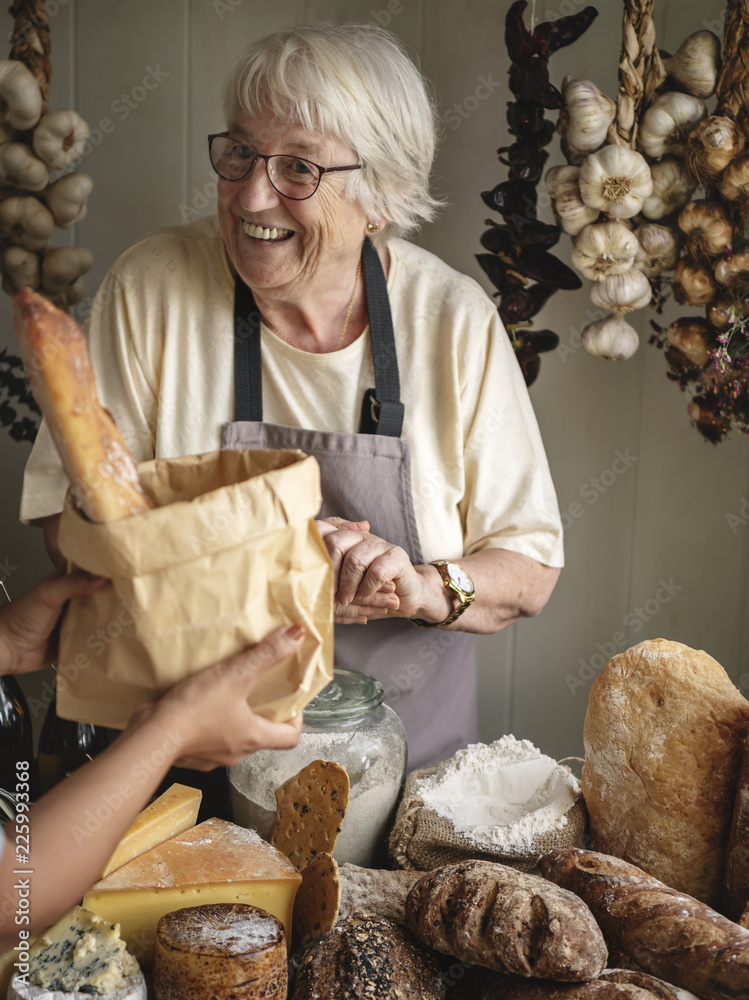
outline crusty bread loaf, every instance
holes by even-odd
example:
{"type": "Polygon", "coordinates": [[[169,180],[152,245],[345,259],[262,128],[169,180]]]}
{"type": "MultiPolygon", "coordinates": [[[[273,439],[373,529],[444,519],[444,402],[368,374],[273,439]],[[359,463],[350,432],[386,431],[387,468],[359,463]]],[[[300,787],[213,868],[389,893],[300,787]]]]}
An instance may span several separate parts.
{"type": "Polygon", "coordinates": [[[589,815],[593,847],[598,851],[623,858],[669,885],[716,906],[720,905],[723,869],[743,740],[749,718],[749,702],[739,693],[720,664],[706,653],[675,642],[659,639],[642,642],[611,659],[592,686],[584,726],[585,761],[582,773],[582,789],[589,815]]]}
{"type": "Polygon", "coordinates": [[[421,944],[404,928],[385,918],[355,915],[348,918],[320,939],[307,951],[297,972],[291,1000],[363,1000],[370,997],[374,1000],[399,1000],[412,997],[422,1000],[443,1000],[447,990],[437,957],[421,944]]]}
{"type": "Polygon", "coordinates": [[[72,317],[57,308],[41,295],[22,287],[12,296],[15,331],[32,391],[53,436],[79,507],[93,521],[116,520],[152,508],[140,485],[135,463],[110,414],[99,404],[93,372],[83,331],[72,317]]]}
{"type": "Polygon", "coordinates": [[[749,900],[749,738],[744,741],[741,767],[736,791],[726,858],[724,883],[723,912],[733,920],[741,920],[749,900]]]}
{"type": "Polygon", "coordinates": [[[603,937],[589,909],[572,893],[551,886],[540,877],[495,863],[475,860],[447,865],[424,876],[409,893],[406,904],[407,926],[429,947],[462,960],[498,971],[571,982],[594,979],[606,967],[607,951],[603,937]]]}
{"type": "Polygon", "coordinates": [[[154,1000],[204,1000],[207,996],[217,1000],[286,1000],[288,983],[286,942],[282,923],[266,911],[246,904],[222,904],[218,903],[184,908],[168,913],[158,921],[154,951],[154,1000]]]}
{"type": "Polygon", "coordinates": [[[400,924],[405,924],[405,904],[408,893],[415,883],[424,876],[423,872],[412,871],[369,869],[347,863],[340,867],[341,899],[338,920],[342,920],[355,912],[365,913],[386,917],[400,924]]]}
{"type": "Polygon", "coordinates": [[[690,991],[707,1000],[745,1000],[749,995],[749,932],[701,902],[668,886],[621,859],[575,848],[557,848],[540,859],[539,866],[544,877],[579,895],[591,909],[607,940],[629,956],[646,972],[690,991]]]}

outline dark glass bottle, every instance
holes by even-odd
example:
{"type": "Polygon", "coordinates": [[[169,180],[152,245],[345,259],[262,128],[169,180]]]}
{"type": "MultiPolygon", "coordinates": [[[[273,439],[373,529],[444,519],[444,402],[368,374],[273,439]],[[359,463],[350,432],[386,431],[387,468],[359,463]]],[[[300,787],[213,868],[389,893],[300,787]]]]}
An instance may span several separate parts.
{"type": "MultiPolygon", "coordinates": [[[[17,780],[17,763],[28,762],[28,770],[33,769],[33,743],[31,719],[26,699],[16,678],[11,675],[0,676],[0,788],[15,795],[17,780]]],[[[36,789],[32,780],[31,796],[35,795],[36,789]]]]}
{"type": "Polygon", "coordinates": [[[56,695],[54,695],[48,707],[40,735],[37,762],[39,794],[43,794],[65,777],[106,748],[109,744],[109,734],[107,730],[92,724],[70,721],[58,717],[56,710],[56,695]]]}

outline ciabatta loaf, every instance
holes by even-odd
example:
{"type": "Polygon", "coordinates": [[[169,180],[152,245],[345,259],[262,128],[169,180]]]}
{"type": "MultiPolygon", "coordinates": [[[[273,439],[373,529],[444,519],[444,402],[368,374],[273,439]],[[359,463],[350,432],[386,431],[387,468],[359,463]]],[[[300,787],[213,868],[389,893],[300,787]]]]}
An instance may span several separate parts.
{"type": "Polygon", "coordinates": [[[745,732],[749,723],[749,703],[738,691],[721,665],[706,653],[676,642],[658,639],[643,642],[612,658],[592,686],[584,726],[585,761],[582,773],[582,789],[590,819],[592,840],[595,850],[627,860],[662,881],[718,908],[720,904],[724,863],[745,732]]]}
{"type": "Polygon", "coordinates": [[[27,288],[20,288],[12,297],[15,330],[32,391],[53,436],[79,507],[90,520],[98,522],[120,519],[149,509],[153,506],[141,489],[135,462],[108,411],[102,407],[97,396],[94,376],[84,333],[74,319],[54,306],[41,295],[27,288]]]}

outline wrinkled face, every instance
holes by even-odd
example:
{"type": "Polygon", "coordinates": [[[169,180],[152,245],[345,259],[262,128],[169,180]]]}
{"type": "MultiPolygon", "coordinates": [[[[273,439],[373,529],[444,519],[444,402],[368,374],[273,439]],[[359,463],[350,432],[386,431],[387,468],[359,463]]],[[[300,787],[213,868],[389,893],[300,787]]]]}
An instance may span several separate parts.
{"type": "MultiPolygon", "coordinates": [[[[233,267],[253,290],[259,293],[295,298],[314,282],[317,289],[328,283],[333,287],[342,274],[353,275],[366,231],[367,219],[361,207],[344,196],[347,172],[324,174],[315,195],[301,202],[285,198],[274,189],[268,178],[265,161],[257,160],[249,176],[239,181],[218,180],[218,213],[222,235],[233,267]],[[271,230],[271,238],[263,238],[262,230],[271,230]]],[[[325,167],[358,163],[355,153],[342,142],[281,121],[269,115],[249,115],[238,111],[228,133],[259,153],[297,155],[325,167]]]]}

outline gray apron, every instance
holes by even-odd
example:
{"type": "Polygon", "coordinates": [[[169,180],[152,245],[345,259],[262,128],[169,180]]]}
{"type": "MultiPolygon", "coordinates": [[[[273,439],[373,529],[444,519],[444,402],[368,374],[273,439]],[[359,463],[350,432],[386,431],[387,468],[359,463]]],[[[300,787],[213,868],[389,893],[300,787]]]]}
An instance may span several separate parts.
{"type": "MultiPolygon", "coordinates": [[[[323,501],[319,517],[337,516],[352,520],[368,519],[373,533],[404,549],[415,566],[424,562],[414,510],[409,442],[400,437],[404,410],[400,397],[398,364],[385,277],[376,249],[367,237],[362,248],[362,265],[366,289],[375,383],[364,395],[360,433],[322,432],[262,422],[261,316],[249,288],[237,277],[234,291],[236,421],[224,426],[221,447],[229,449],[267,448],[276,449],[296,448],[314,456],[320,465],[323,501]]],[[[421,629],[404,619],[375,620],[365,625],[335,626],[335,664],[372,675],[384,685],[386,702],[397,712],[406,729],[409,747],[409,770],[425,767],[451,756],[458,749],[477,740],[477,698],[474,636],[463,632],[421,629]]]]}

